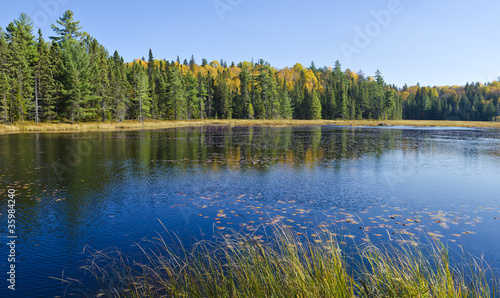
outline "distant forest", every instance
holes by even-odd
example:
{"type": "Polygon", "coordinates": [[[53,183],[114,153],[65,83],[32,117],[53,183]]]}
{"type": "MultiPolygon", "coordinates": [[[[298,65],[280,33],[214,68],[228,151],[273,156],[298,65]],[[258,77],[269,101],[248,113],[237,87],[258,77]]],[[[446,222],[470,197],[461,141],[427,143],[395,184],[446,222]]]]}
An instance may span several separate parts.
{"type": "Polygon", "coordinates": [[[111,56],[106,48],[82,29],[73,18],[73,12],[67,11],[52,26],[54,33],[47,42],[39,30],[36,38],[30,17],[23,13],[3,30],[0,26],[0,123],[11,124],[26,121],[46,122],[63,121],[77,122],[90,121],[122,121],[126,119],[155,119],[162,120],[239,118],[244,119],[402,119],[491,121],[500,119],[500,84],[497,80],[487,84],[469,83],[464,86],[423,87],[418,85],[398,87],[385,82],[379,70],[372,76],[342,68],[338,61],[331,67],[317,68],[313,63],[307,68],[299,64],[281,69],[274,68],[263,60],[227,64],[224,60],[208,62],[205,58],[198,63],[194,58],[172,61],[155,59],[150,49],[148,58],[126,63],[116,50],[111,56]]]}

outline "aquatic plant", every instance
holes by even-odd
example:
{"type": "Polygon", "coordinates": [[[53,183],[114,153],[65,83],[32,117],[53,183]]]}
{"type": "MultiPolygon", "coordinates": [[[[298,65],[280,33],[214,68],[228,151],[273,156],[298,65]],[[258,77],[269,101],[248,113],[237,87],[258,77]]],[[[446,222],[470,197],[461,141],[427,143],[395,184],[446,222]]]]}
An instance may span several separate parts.
{"type": "Polygon", "coordinates": [[[447,248],[436,240],[429,240],[425,243],[412,240],[400,241],[398,245],[374,245],[369,241],[355,247],[349,254],[332,232],[325,230],[316,233],[314,239],[277,224],[268,234],[268,227],[261,236],[241,234],[234,230],[210,241],[199,241],[190,250],[184,249],[179,238],[177,248],[160,237],[153,240],[154,245],[140,245],[142,258],[133,259],[118,252],[112,253],[96,252],[85,268],[97,278],[101,287],[98,295],[129,297],[419,297],[496,297],[498,293],[498,281],[493,270],[476,258],[463,258],[461,266],[452,266],[447,248]]]}

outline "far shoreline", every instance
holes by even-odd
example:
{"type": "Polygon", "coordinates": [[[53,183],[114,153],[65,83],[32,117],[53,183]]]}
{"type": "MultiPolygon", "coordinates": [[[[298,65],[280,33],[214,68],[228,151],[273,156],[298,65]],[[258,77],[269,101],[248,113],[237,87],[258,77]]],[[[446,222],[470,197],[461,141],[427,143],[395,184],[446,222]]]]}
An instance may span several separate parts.
{"type": "Polygon", "coordinates": [[[379,126],[395,126],[438,127],[493,128],[500,128],[500,122],[462,121],[426,120],[288,120],[284,119],[272,120],[225,119],[224,120],[206,119],[208,120],[194,120],[162,121],[148,120],[143,123],[136,120],[129,120],[122,122],[87,122],[74,124],[66,123],[45,123],[37,124],[33,122],[24,122],[24,124],[4,125],[0,125],[0,134],[25,133],[55,133],[80,132],[120,131],[164,129],[168,128],[187,127],[193,127],[213,125],[230,126],[293,126],[316,125],[350,126],[357,127],[370,126],[374,127],[379,126]]]}

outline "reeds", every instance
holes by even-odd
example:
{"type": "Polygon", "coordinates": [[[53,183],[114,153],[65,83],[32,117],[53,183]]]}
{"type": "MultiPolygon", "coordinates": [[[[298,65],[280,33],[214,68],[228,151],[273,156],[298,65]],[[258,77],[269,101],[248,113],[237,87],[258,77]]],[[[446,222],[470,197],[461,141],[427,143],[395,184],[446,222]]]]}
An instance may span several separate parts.
{"type": "Polygon", "coordinates": [[[234,231],[214,241],[198,241],[189,252],[181,247],[175,250],[160,237],[147,249],[140,245],[142,258],[129,258],[120,253],[108,253],[98,252],[85,268],[94,274],[100,283],[101,289],[97,295],[124,297],[496,297],[498,284],[492,269],[473,259],[463,260],[461,267],[452,267],[447,249],[440,243],[431,241],[425,244],[413,241],[402,241],[398,244],[388,246],[374,245],[369,242],[357,247],[348,255],[331,232],[321,232],[312,240],[306,236],[299,235],[279,225],[263,237],[247,236],[234,231]]]}

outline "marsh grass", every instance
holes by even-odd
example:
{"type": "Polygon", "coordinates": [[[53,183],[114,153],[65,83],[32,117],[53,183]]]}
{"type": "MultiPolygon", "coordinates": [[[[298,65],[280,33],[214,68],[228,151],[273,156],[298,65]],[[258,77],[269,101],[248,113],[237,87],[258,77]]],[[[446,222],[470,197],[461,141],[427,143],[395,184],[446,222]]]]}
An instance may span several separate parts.
{"type": "Polygon", "coordinates": [[[212,241],[199,241],[188,251],[179,244],[175,247],[166,243],[161,236],[144,246],[139,245],[142,257],[132,259],[119,252],[96,252],[85,268],[94,275],[101,287],[96,296],[119,297],[497,297],[498,282],[492,269],[473,258],[463,259],[462,266],[456,267],[451,265],[448,251],[444,245],[438,242],[421,243],[413,241],[402,241],[396,245],[374,245],[370,242],[355,247],[354,254],[347,254],[331,232],[318,232],[314,239],[303,235],[298,236],[292,231],[282,226],[277,226],[263,238],[232,232],[212,241]]]}
{"type": "Polygon", "coordinates": [[[160,129],[177,127],[215,125],[244,126],[288,126],[311,125],[361,126],[415,126],[438,127],[500,127],[500,122],[459,121],[412,120],[288,120],[284,119],[270,120],[248,120],[240,119],[218,120],[211,119],[207,120],[195,120],[165,121],[147,120],[144,123],[132,120],[128,120],[123,122],[86,122],[73,124],[67,123],[44,123],[38,124],[26,121],[21,124],[9,125],[4,125],[0,124],[0,133],[18,133],[41,132],[80,132],[103,131],[137,130],[144,129],[160,129]]]}

